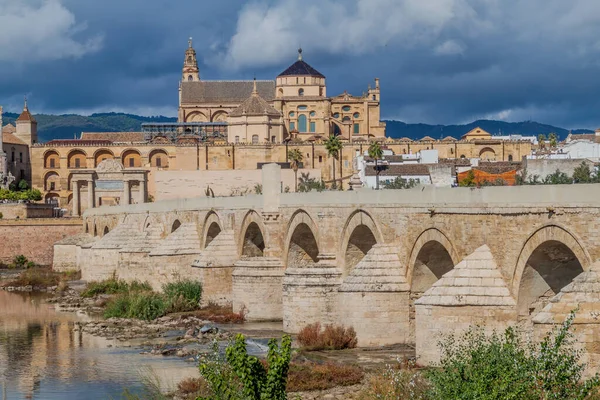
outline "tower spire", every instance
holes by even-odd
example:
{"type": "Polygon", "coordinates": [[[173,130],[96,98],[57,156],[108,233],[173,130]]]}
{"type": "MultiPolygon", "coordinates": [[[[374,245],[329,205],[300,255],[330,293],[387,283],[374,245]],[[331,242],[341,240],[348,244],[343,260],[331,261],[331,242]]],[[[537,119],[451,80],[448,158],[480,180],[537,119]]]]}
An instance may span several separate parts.
{"type": "Polygon", "coordinates": [[[199,81],[200,79],[199,70],[197,60],[196,53],[193,47],[192,37],[190,37],[188,41],[188,48],[186,49],[183,69],[182,70],[182,82],[188,82],[199,81]]]}
{"type": "Polygon", "coordinates": [[[254,77],[253,84],[253,88],[252,95],[254,96],[258,96],[257,86],[256,77],[254,77]]]}
{"type": "Polygon", "coordinates": [[[25,94],[24,99],[24,111],[27,110],[28,110],[27,96],[25,94]]]}
{"type": "Polygon", "coordinates": [[[300,47],[299,46],[298,53],[298,60],[301,61],[303,60],[302,52],[303,52],[302,48],[300,47]]]}

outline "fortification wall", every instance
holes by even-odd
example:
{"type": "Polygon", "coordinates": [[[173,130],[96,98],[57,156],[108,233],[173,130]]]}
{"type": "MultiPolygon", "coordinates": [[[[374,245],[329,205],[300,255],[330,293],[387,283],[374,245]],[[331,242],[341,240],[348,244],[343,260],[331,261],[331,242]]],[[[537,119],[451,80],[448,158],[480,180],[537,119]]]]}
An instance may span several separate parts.
{"type": "Polygon", "coordinates": [[[75,235],[82,231],[82,219],[29,219],[27,220],[0,220],[0,238],[2,238],[0,245],[0,262],[7,264],[11,262],[18,255],[24,255],[29,260],[41,265],[52,265],[54,248],[54,243],[67,237],[75,235]]]}

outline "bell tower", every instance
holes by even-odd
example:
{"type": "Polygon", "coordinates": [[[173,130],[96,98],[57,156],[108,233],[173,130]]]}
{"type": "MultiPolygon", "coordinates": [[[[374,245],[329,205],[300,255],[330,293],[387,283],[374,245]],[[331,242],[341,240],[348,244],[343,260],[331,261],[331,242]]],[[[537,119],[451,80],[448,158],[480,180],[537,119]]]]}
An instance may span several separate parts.
{"type": "Polygon", "coordinates": [[[182,71],[182,82],[196,82],[200,80],[199,70],[197,60],[196,53],[192,45],[192,39],[190,36],[188,43],[188,49],[186,50],[184,64],[182,71]]]}

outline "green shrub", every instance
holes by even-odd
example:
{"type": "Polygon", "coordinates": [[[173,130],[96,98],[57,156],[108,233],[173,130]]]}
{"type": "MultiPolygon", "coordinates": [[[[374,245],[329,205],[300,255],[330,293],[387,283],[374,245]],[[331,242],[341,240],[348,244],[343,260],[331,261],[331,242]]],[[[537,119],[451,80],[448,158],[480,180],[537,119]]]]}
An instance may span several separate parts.
{"type": "Polygon", "coordinates": [[[235,338],[234,342],[227,347],[225,361],[219,354],[218,343],[213,344],[213,355],[202,359],[200,365],[200,373],[208,383],[213,396],[199,399],[237,399],[260,400],[287,400],[286,389],[291,353],[291,338],[285,334],[281,342],[281,347],[277,345],[277,340],[271,339],[269,343],[266,366],[255,357],[248,355],[244,336],[239,334],[235,338]]]}
{"type": "Polygon", "coordinates": [[[167,311],[168,305],[164,297],[159,294],[152,292],[131,292],[120,294],[108,302],[104,314],[105,318],[117,317],[118,318],[132,318],[150,321],[164,315],[167,311]]]}
{"type": "Polygon", "coordinates": [[[581,380],[585,365],[580,363],[581,353],[573,348],[572,334],[569,332],[575,316],[573,311],[563,324],[545,337],[539,345],[525,346],[519,336],[511,327],[502,334],[486,335],[480,327],[472,328],[458,340],[451,336],[441,343],[442,356],[439,368],[430,370],[429,376],[432,386],[430,398],[438,400],[453,399],[477,400],[517,399],[521,400],[558,399],[582,400],[598,392],[599,380],[597,375],[588,380],[581,380]]]}
{"type": "Polygon", "coordinates": [[[134,281],[130,283],[112,278],[102,281],[95,281],[88,283],[87,287],[81,294],[82,297],[94,297],[101,294],[113,294],[126,293],[132,291],[151,291],[151,286],[146,282],[134,281]]]}
{"type": "Polygon", "coordinates": [[[28,260],[24,255],[18,255],[16,256],[15,256],[11,265],[11,268],[18,269],[23,269],[27,266],[28,260]]]}
{"type": "Polygon", "coordinates": [[[191,280],[183,280],[181,281],[168,283],[163,286],[163,291],[170,304],[170,312],[178,312],[189,311],[197,309],[199,306],[202,294],[202,285],[200,282],[191,280]]]}

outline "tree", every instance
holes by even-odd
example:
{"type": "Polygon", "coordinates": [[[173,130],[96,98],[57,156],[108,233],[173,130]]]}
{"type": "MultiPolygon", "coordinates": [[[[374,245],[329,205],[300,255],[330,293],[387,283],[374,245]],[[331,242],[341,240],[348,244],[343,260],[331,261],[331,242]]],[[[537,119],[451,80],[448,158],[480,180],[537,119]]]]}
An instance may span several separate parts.
{"type": "Polygon", "coordinates": [[[291,162],[291,168],[293,169],[295,176],[295,192],[298,192],[298,178],[297,173],[299,168],[299,164],[303,161],[303,155],[301,151],[297,148],[293,149],[288,152],[288,158],[291,162]]]}
{"type": "Polygon", "coordinates": [[[399,177],[397,177],[393,180],[388,180],[383,182],[383,188],[386,189],[409,189],[415,187],[419,182],[419,181],[415,179],[411,179],[407,180],[403,178],[399,177]]]}
{"type": "Polygon", "coordinates": [[[572,184],[574,180],[565,173],[557,169],[553,174],[547,175],[544,179],[543,184],[557,185],[562,184],[572,184]]]}
{"type": "Polygon", "coordinates": [[[372,142],[368,150],[368,155],[375,160],[376,182],[376,190],[379,190],[379,174],[380,174],[378,162],[382,157],[383,155],[383,151],[380,146],[378,142],[372,142]]]}
{"type": "Polygon", "coordinates": [[[546,136],[543,134],[539,134],[538,137],[538,144],[540,149],[544,149],[545,148],[545,144],[546,136]]]}
{"type": "Polygon", "coordinates": [[[550,133],[548,136],[548,137],[550,148],[556,148],[558,144],[558,135],[555,133],[550,133]]]}
{"type": "Polygon", "coordinates": [[[26,180],[22,179],[21,179],[18,184],[18,189],[21,191],[25,191],[29,189],[29,186],[26,180]]]}
{"type": "Polygon", "coordinates": [[[335,162],[338,158],[341,150],[343,146],[341,141],[339,137],[332,134],[325,142],[325,146],[328,156],[332,157],[333,161],[333,182],[332,189],[337,187],[336,181],[335,170],[335,162]]]}
{"type": "Polygon", "coordinates": [[[591,183],[593,179],[592,174],[590,168],[586,162],[582,162],[579,166],[574,169],[573,175],[573,179],[574,183],[591,183]]]}
{"type": "Polygon", "coordinates": [[[464,179],[459,182],[459,186],[464,187],[471,187],[476,186],[475,178],[476,178],[473,170],[472,169],[468,171],[467,175],[464,179]]]}

